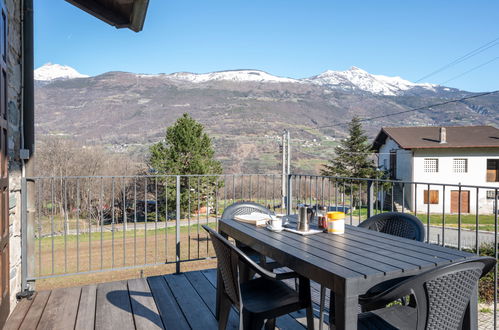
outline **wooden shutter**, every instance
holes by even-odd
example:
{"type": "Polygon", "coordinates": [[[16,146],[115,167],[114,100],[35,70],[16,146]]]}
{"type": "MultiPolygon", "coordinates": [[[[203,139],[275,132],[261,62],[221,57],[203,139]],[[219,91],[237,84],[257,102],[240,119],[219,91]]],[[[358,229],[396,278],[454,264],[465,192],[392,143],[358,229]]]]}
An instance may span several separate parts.
{"type": "Polygon", "coordinates": [[[499,160],[493,159],[487,159],[487,168],[486,181],[489,182],[495,182],[499,181],[499,170],[498,166],[499,160]]]}
{"type": "Polygon", "coordinates": [[[459,211],[462,213],[469,213],[470,209],[469,205],[470,195],[469,191],[465,190],[461,190],[461,195],[460,206],[459,203],[459,192],[458,190],[455,190],[451,191],[451,213],[458,213],[459,211]]]}
{"type": "Polygon", "coordinates": [[[424,190],[424,204],[438,204],[439,202],[439,191],[437,190],[424,190]],[[429,197],[429,201],[428,199],[429,197]]]}
{"type": "Polygon", "coordinates": [[[10,308],[10,298],[9,283],[10,279],[9,272],[9,194],[8,177],[7,126],[7,67],[6,63],[7,59],[7,27],[8,23],[7,16],[3,0],[0,0],[1,13],[0,32],[0,128],[0,295],[0,327],[2,327],[9,314],[10,308]]]}

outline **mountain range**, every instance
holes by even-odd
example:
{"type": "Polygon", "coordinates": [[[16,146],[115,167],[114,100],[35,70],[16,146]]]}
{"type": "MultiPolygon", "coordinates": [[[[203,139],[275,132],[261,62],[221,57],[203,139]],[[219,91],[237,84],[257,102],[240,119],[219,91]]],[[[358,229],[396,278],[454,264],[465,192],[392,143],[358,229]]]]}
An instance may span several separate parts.
{"type": "Polygon", "coordinates": [[[226,172],[265,172],[279,170],[279,139],[283,129],[291,130],[293,165],[296,171],[316,171],[325,160],[332,157],[334,147],[345,135],[348,121],[354,116],[365,118],[380,117],[363,123],[368,136],[373,137],[382,126],[455,125],[489,124],[497,126],[499,119],[499,94],[494,94],[398,115],[391,114],[474,95],[477,93],[426,83],[417,84],[400,78],[371,74],[357,67],[344,71],[327,71],[312,77],[297,79],[276,76],[259,70],[231,70],[199,74],[186,72],[167,74],[139,74],[124,72],[110,72],[91,77],[83,75],[70,67],[49,63],[35,70],[36,87],[37,135],[68,135],[85,143],[104,145],[116,151],[133,153],[144,156],[149,145],[162,139],[166,127],[174,122],[182,113],[187,112],[204,125],[214,142],[218,158],[222,161],[226,172]]]}

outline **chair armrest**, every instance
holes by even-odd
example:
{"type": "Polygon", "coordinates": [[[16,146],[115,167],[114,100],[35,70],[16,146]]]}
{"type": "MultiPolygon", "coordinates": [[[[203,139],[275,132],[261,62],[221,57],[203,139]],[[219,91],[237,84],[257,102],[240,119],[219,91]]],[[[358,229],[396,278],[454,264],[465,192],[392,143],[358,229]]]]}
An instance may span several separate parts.
{"type": "Polygon", "coordinates": [[[369,295],[369,291],[365,295],[359,296],[359,304],[364,308],[370,310],[379,308],[385,306],[391,302],[405,297],[412,294],[416,294],[417,297],[419,292],[422,287],[423,282],[414,276],[409,277],[405,277],[399,281],[393,281],[396,282],[389,287],[381,285],[377,288],[384,290],[381,292],[373,292],[369,295]]]}
{"type": "Polygon", "coordinates": [[[279,280],[289,279],[294,278],[298,278],[300,275],[297,273],[293,271],[293,272],[278,273],[274,273],[276,274],[276,279],[279,280]]]}
{"type": "Polygon", "coordinates": [[[388,290],[394,286],[395,285],[413,276],[404,276],[406,277],[401,277],[393,279],[383,282],[379,283],[372,287],[364,294],[359,296],[363,301],[368,300],[373,297],[388,290]]]}

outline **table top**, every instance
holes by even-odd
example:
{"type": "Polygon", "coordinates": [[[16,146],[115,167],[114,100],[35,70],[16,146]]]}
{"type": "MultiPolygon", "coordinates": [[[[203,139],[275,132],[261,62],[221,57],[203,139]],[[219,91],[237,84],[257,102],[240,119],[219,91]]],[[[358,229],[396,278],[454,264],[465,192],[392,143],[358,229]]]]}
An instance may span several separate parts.
{"type": "Polygon", "coordinates": [[[390,279],[403,276],[413,275],[432,268],[453,262],[473,257],[472,253],[411,240],[362,228],[346,225],[345,234],[341,235],[322,233],[304,236],[285,231],[277,232],[272,232],[263,227],[259,227],[249,224],[227,219],[221,219],[219,223],[219,231],[224,233],[259,252],[292,269],[301,275],[311,279],[331,289],[348,286],[351,290],[362,293],[377,283],[390,279]]]}

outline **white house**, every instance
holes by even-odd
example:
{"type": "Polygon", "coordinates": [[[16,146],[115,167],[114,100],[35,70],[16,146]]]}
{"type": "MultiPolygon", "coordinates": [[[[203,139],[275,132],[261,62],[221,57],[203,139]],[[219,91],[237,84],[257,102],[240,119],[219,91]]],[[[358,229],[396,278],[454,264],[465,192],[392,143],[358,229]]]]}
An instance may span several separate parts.
{"type": "Polygon", "coordinates": [[[491,126],[461,126],[459,127],[386,127],[381,129],[374,141],[373,147],[379,153],[378,162],[380,169],[388,170],[392,179],[404,181],[416,182],[425,184],[405,184],[402,190],[402,183],[397,186],[394,195],[401,205],[403,192],[404,206],[414,211],[415,206],[417,211],[426,212],[429,207],[431,213],[476,213],[489,214],[494,212],[495,200],[495,187],[499,188],[499,130],[491,126]],[[491,189],[479,189],[477,202],[477,189],[465,185],[491,187],[491,189]],[[445,184],[461,184],[462,188],[449,186],[436,185],[436,183],[445,184]],[[461,200],[459,204],[459,195],[461,200]]]}

